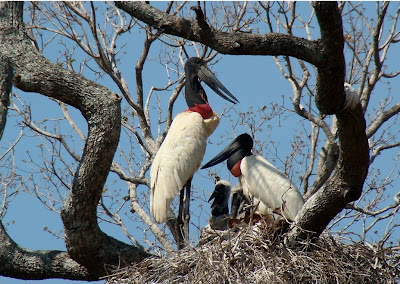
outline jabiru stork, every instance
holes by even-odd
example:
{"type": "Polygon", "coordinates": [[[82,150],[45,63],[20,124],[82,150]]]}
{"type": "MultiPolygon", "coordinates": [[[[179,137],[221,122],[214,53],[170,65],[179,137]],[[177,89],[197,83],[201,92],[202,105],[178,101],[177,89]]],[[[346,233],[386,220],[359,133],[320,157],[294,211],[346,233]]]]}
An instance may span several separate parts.
{"type": "Polygon", "coordinates": [[[228,204],[230,197],[231,187],[229,182],[225,180],[219,180],[216,184],[213,192],[208,201],[214,200],[211,206],[211,216],[209,220],[210,227],[215,230],[226,230],[230,228],[228,222],[230,217],[229,214],[229,209],[228,204]]]}
{"type": "Polygon", "coordinates": [[[207,138],[213,133],[219,122],[218,114],[210,107],[205,91],[200,83],[202,81],[206,83],[214,92],[226,100],[234,104],[239,102],[214,75],[203,60],[196,57],[188,58],[184,68],[185,72],[185,92],[184,94],[188,109],[175,117],[165,138],[154,159],[150,173],[151,183],[150,209],[154,219],[159,223],[167,222],[167,211],[175,196],[181,191],[180,206],[178,215],[178,223],[181,222],[179,226],[183,237],[188,237],[189,208],[191,180],[194,174],[200,166],[205,152],[207,138]],[[183,204],[183,198],[185,192],[185,204],[183,204]]]}
{"type": "Polygon", "coordinates": [[[293,221],[304,203],[304,201],[298,189],[290,179],[265,159],[261,156],[254,156],[251,151],[253,147],[253,140],[249,134],[245,133],[240,135],[216,156],[201,168],[204,169],[215,165],[222,162],[227,159],[227,166],[233,176],[238,177],[240,183],[243,187],[243,193],[251,200],[254,198],[259,200],[267,207],[266,209],[282,215],[288,220],[293,221]]]}

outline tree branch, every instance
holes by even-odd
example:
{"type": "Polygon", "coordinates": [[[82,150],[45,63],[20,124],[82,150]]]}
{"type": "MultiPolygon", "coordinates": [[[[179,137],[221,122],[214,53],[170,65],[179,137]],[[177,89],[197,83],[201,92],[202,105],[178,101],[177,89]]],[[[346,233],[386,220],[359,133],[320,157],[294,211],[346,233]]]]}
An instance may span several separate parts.
{"type": "Polygon", "coordinates": [[[296,57],[316,65],[320,65],[324,61],[323,54],[321,53],[319,41],[310,41],[305,39],[283,34],[274,33],[256,34],[233,32],[224,32],[216,30],[211,27],[203,20],[199,17],[202,13],[198,8],[194,8],[195,12],[198,17],[197,21],[192,20],[188,20],[184,18],[170,15],[155,8],[144,2],[127,2],[115,2],[116,6],[132,16],[149,25],[165,33],[181,37],[190,40],[202,43],[223,54],[242,55],[286,55],[296,57]]]}
{"type": "Polygon", "coordinates": [[[94,275],[90,274],[88,270],[70,258],[68,254],[65,252],[54,250],[28,250],[19,246],[10,238],[1,222],[0,223],[0,275],[10,277],[21,279],[38,279],[59,278],[75,280],[95,280],[99,278],[94,275]]]}
{"type": "Polygon", "coordinates": [[[380,116],[374,119],[370,126],[368,128],[366,132],[367,132],[367,137],[369,138],[373,136],[380,128],[385,122],[395,115],[397,115],[400,111],[400,102],[393,106],[389,109],[382,112],[380,116]]]}
{"type": "Polygon", "coordinates": [[[343,52],[344,44],[342,21],[340,13],[336,2],[332,1],[333,2],[316,2],[313,4],[318,22],[320,26],[322,48],[324,56],[324,64],[316,64],[318,71],[316,81],[316,88],[315,101],[318,108],[323,114],[334,114],[343,108],[345,101],[344,87],[345,69],[345,61],[343,52]]]}
{"type": "MultiPolygon", "coordinates": [[[[286,240],[289,245],[296,245],[298,241],[319,236],[333,218],[350,202],[360,197],[369,166],[369,146],[365,131],[366,125],[361,104],[358,104],[354,110],[346,109],[336,113],[338,128],[339,155],[334,174],[328,179],[324,186],[311,197],[299,212],[294,224],[286,240]]],[[[329,110],[336,110],[340,104],[337,104],[337,97],[345,97],[343,92],[343,96],[338,96],[337,90],[343,90],[345,65],[343,51],[343,34],[340,14],[336,2],[318,2],[314,4],[316,13],[321,29],[321,41],[327,54],[327,60],[331,63],[335,62],[335,68],[328,67],[324,70],[318,69],[317,90],[319,98],[316,97],[317,106],[321,109],[326,109],[329,103],[336,104],[329,110]],[[335,69],[336,73],[332,73],[335,69]]]]}

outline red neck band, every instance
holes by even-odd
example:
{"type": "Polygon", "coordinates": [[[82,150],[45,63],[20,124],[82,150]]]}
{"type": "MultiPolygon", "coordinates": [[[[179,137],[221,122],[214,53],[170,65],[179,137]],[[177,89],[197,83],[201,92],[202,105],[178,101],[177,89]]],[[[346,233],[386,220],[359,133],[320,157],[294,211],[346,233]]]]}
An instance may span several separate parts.
{"type": "Polygon", "coordinates": [[[185,111],[191,111],[199,113],[203,118],[203,119],[207,119],[211,117],[213,115],[213,111],[210,106],[209,103],[205,103],[207,104],[195,104],[194,107],[191,107],[187,110],[185,111]]]}
{"type": "Polygon", "coordinates": [[[240,166],[241,164],[241,160],[240,160],[230,169],[232,170],[230,170],[232,174],[234,177],[238,177],[242,174],[240,166]]]}

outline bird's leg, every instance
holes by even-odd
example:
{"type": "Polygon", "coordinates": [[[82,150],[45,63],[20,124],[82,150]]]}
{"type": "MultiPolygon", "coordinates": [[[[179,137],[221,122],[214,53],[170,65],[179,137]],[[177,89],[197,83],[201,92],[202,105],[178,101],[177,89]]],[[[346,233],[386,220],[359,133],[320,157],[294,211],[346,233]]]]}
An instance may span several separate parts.
{"type": "Polygon", "coordinates": [[[178,216],[178,223],[177,221],[178,227],[178,242],[177,244],[179,249],[183,248],[188,243],[189,235],[189,222],[190,218],[189,209],[190,203],[191,177],[180,191],[180,196],[178,216]]]}
{"type": "Polygon", "coordinates": [[[183,214],[184,208],[184,196],[185,190],[183,187],[180,192],[179,208],[177,220],[177,233],[178,237],[177,242],[178,249],[182,249],[185,245],[184,229],[184,218],[183,214]]]}
{"type": "Polygon", "coordinates": [[[190,178],[187,182],[185,186],[186,190],[185,198],[185,202],[183,215],[184,219],[183,218],[184,226],[184,231],[185,241],[188,242],[189,238],[189,227],[190,215],[189,210],[190,202],[190,198],[191,184],[192,178],[190,178]]]}

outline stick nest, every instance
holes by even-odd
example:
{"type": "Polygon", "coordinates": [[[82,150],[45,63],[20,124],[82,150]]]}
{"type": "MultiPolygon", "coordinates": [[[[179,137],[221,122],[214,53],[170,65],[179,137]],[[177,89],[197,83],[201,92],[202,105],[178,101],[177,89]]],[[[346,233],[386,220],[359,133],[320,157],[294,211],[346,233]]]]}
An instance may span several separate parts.
{"type": "Polygon", "coordinates": [[[229,231],[221,232],[203,232],[203,237],[197,247],[189,247],[160,258],[152,257],[128,267],[116,270],[107,280],[108,284],[119,283],[232,283],[400,283],[400,247],[390,248],[375,247],[357,243],[347,244],[340,239],[329,236],[320,237],[316,242],[302,244],[302,249],[294,249],[288,248],[282,243],[283,235],[281,229],[272,228],[264,223],[260,223],[255,226],[242,229],[236,232],[229,231]]]}

